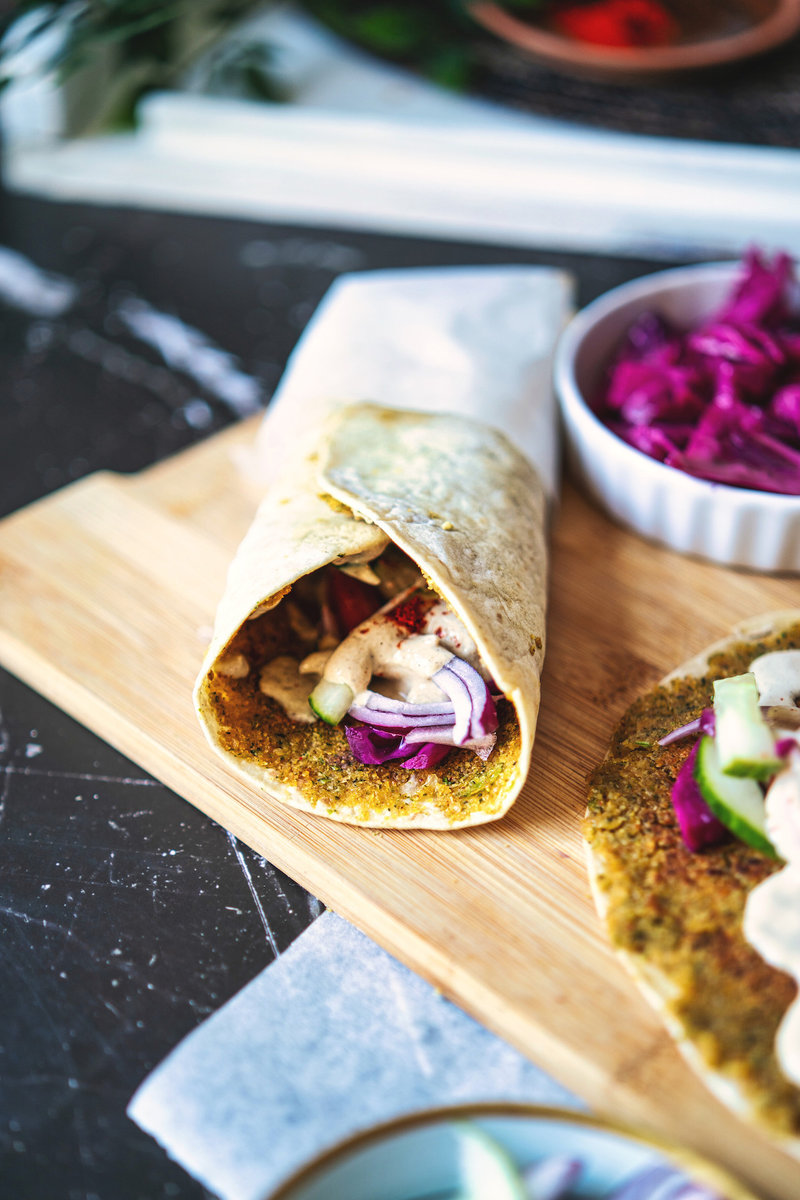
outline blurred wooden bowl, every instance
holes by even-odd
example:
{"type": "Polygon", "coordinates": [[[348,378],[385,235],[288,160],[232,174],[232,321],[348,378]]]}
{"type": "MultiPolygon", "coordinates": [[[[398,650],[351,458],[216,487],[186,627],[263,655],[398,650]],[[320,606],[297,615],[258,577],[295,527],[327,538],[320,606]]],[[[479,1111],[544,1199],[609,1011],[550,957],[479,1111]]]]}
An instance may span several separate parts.
{"type": "Polygon", "coordinates": [[[546,15],[523,19],[490,0],[476,0],[467,6],[471,17],[484,28],[524,52],[556,69],[590,78],[633,82],[659,76],[725,66],[765,52],[778,46],[800,31],[800,0],[665,0],[665,6],[675,18],[682,32],[680,39],[668,45],[631,48],[607,47],[580,41],[561,34],[548,27],[546,15]]]}

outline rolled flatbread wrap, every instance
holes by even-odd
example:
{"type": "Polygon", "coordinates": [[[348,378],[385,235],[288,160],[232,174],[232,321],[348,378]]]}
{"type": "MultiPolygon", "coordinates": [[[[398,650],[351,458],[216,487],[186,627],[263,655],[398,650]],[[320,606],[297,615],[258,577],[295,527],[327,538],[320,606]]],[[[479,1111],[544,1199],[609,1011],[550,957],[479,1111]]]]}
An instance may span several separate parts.
{"type": "Polygon", "coordinates": [[[336,411],[315,450],[287,468],[265,497],[230,567],[211,642],[194,690],[197,713],[210,743],[234,771],[271,799],[332,819],[366,826],[453,829],[501,818],[517,796],[527,775],[538,711],[545,640],[547,498],[538,472],[505,436],[478,421],[363,404],[344,405],[336,411]],[[308,704],[326,689],[354,701],[343,713],[324,710],[320,719],[308,704]],[[455,673],[464,679],[473,706],[466,711],[455,673]],[[490,699],[475,701],[476,687],[490,699]]]}

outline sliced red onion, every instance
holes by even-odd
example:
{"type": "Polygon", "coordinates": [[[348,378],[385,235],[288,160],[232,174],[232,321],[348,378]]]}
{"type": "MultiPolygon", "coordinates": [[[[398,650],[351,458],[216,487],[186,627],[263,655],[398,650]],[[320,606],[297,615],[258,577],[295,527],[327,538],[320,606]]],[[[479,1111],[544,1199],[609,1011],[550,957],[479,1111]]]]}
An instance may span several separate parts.
{"type": "Polygon", "coordinates": [[[632,1175],[610,1194],[607,1200],[723,1200],[720,1196],[704,1186],[691,1182],[685,1175],[666,1165],[658,1165],[646,1167],[632,1175]]]}
{"type": "Polygon", "coordinates": [[[345,732],[353,756],[366,765],[376,765],[397,760],[410,769],[418,769],[436,765],[455,745],[472,749],[485,761],[496,744],[497,714],[489,688],[476,669],[454,656],[432,678],[450,700],[421,704],[399,701],[369,690],[364,704],[352,704],[347,714],[355,724],[347,722],[345,732]]]}
{"type": "MultiPolygon", "coordinates": [[[[344,730],[351,752],[356,759],[366,765],[380,765],[392,761],[398,761],[405,767],[416,769],[428,767],[441,760],[455,745],[452,735],[452,726],[446,729],[428,728],[413,729],[405,733],[393,733],[387,734],[371,725],[346,723],[344,730]]],[[[473,749],[479,757],[485,761],[491,753],[496,740],[496,734],[490,734],[483,738],[470,741],[466,748],[473,749]]]]}
{"type": "Polygon", "coordinates": [[[371,711],[409,713],[419,715],[441,715],[447,713],[453,716],[453,706],[447,699],[439,702],[413,703],[392,698],[371,690],[365,693],[366,699],[363,706],[371,711]]]}
{"type": "Polygon", "coordinates": [[[481,737],[497,730],[497,718],[495,706],[488,686],[477,670],[463,660],[455,656],[431,678],[450,697],[455,713],[455,728],[454,737],[457,745],[463,745],[472,737],[481,737]]]}
{"type": "Polygon", "coordinates": [[[713,709],[704,709],[701,716],[688,723],[677,728],[658,741],[658,745],[665,746],[689,736],[701,733],[713,736],[715,732],[715,717],[713,709]]]}
{"type": "Polygon", "coordinates": [[[348,711],[348,715],[354,719],[365,723],[383,728],[399,730],[413,728],[421,726],[435,726],[452,724],[454,715],[452,707],[442,714],[430,714],[424,713],[416,715],[411,713],[387,712],[375,710],[370,707],[353,704],[348,711]]]}
{"type": "Polygon", "coordinates": [[[673,785],[671,795],[673,806],[684,842],[690,851],[695,852],[706,846],[718,843],[729,836],[729,832],[711,811],[701,793],[694,774],[695,764],[700,744],[698,740],[680,770],[673,785]]]}
{"type": "Polygon", "coordinates": [[[532,1200],[561,1200],[570,1195],[582,1172],[583,1166],[581,1160],[562,1156],[553,1156],[535,1163],[524,1170],[523,1177],[527,1196],[532,1200]]]}
{"type": "Polygon", "coordinates": [[[670,1167],[663,1165],[657,1165],[640,1170],[626,1180],[618,1189],[611,1193],[609,1200],[647,1200],[666,1183],[670,1183],[672,1179],[676,1177],[676,1172],[670,1167]]]}
{"type": "Polygon", "coordinates": [[[496,733],[489,734],[481,738],[469,739],[464,743],[456,743],[454,735],[454,725],[437,728],[431,727],[423,727],[409,730],[405,736],[406,743],[411,744],[427,741],[452,746],[461,745],[470,749],[491,751],[496,742],[496,733]]]}
{"type": "Polygon", "coordinates": [[[667,1197],[666,1200],[725,1200],[720,1194],[711,1190],[703,1185],[692,1182],[686,1182],[676,1191],[672,1197],[667,1197]]]}
{"type": "Polygon", "coordinates": [[[456,744],[460,745],[469,738],[473,706],[472,697],[466,683],[454,672],[450,668],[449,663],[433,675],[433,680],[449,697],[452,703],[455,717],[454,728],[454,736],[456,744]]]}
{"type": "MultiPolygon", "coordinates": [[[[680,739],[696,734],[707,734],[711,736],[715,736],[715,715],[713,709],[704,709],[700,717],[672,731],[659,740],[658,745],[666,746],[680,739]]],[[[760,705],[761,711],[766,718],[770,711],[770,706],[760,705]]],[[[787,752],[778,752],[783,756],[787,752]]]]}
{"type": "Polygon", "coordinates": [[[446,669],[458,676],[467,685],[472,704],[470,735],[474,737],[482,736],[496,730],[498,726],[496,710],[489,686],[477,670],[471,664],[455,656],[448,663],[446,669]]]}

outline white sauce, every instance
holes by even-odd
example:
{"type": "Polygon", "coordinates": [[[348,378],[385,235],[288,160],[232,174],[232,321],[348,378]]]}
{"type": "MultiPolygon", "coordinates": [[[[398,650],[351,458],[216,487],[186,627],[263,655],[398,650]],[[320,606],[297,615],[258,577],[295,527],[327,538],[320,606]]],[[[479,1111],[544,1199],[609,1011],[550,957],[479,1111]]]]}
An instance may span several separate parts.
{"type": "MultiPolygon", "coordinates": [[[[771,876],[752,891],[746,905],[743,927],[744,936],[768,964],[787,973],[800,983],[800,870],[796,860],[777,873],[771,876]]],[[[794,1083],[800,1085],[800,1000],[795,1000],[786,1013],[779,1028],[775,1045],[776,1054],[784,1074],[794,1083]]]]}
{"type": "Polygon", "coordinates": [[[442,645],[477,669],[484,678],[489,678],[489,674],[480,659],[476,644],[458,617],[444,601],[438,601],[431,609],[424,627],[426,633],[434,633],[442,645]]]}
{"type": "Polygon", "coordinates": [[[430,678],[453,658],[453,653],[438,642],[434,634],[410,635],[397,643],[397,627],[394,626],[394,646],[378,659],[373,673],[392,684],[392,688],[384,688],[385,693],[391,692],[398,698],[413,703],[441,702],[447,700],[447,696],[430,678]]]}
{"type": "Polygon", "coordinates": [[[327,662],[331,655],[333,648],[327,648],[313,652],[303,659],[298,668],[301,674],[314,674],[320,677],[323,673],[327,662]]]}
{"type": "Polygon", "coordinates": [[[789,863],[800,869],[800,760],[792,751],[792,765],[775,777],[768,790],[765,803],[766,815],[766,827],[769,838],[779,855],[789,863]]]}
{"type": "MultiPolygon", "coordinates": [[[[745,938],[769,964],[788,973],[800,984],[800,755],[793,750],[789,764],[770,784],[765,799],[767,833],[776,850],[786,861],[787,865],[755,888],[748,898],[744,914],[743,930],[745,938]]],[[[789,709],[798,709],[795,698],[800,692],[800,650],[774,652],[760,657],[750,664],[758,685],[761,705],[777,705],[789,709]]],[[[780,1025],[775,1044],[776,1055],[785,1076],[800,1086],[800,996],[788,1009],[780,1025]]],[[[786,731],[787,736],[795,736],[797,731],[786,731]]]]}
{"type": "Polygon", "coordinates": [[[321,648],[305,657],[301,662],[290,656],[277,656],[260,671],[260,691],[279,702],[290,718],[300,723],[311,723],[316,719],[308,704],[308,698],[321,675],[331,683],[346,684],[355,694],[357,703],[365,703],[371,682],[377,676],[377,686],[384,694],[413,703],[443,702],[449,698],[431,679],[456,654],[486,675],[474,642],[459,619],[444,601],[436,601],[425,614],[421,632],[412,634],[392,620],[387,612],[374,615],[353,630],[335,649],[321,648]]]}
{"type": "Polygon", "coordinates": [[[796,707],[795,698],[800,692],[800,650],[789,650],[772,652],[761,656],[751,663],[750,669],[755,676],[761,704],[765,706],[779,705],[789,707],[796,707]]]}
{"type": "MultiPolygon", "coordinates": [[[[427,679],[450,660],[452,652],[439,647],[435,637],[409,636],[392,621],[385,618],[374,618],[355,628],[331,655],[324,672],[325,678],[331,682],[349,686],[356,695],[364,691],[375,674],[393,679],[402,685],[404,679],[411,684],[410,674],[427,679]]],[[[436,688],[440,699],[444,695],[436,688]]]]}
{"type": "Polygon", "coordinates": [[[232,678],[245,678],[249,673],[250,668],[247,658],[242,654],[231,654],[220,660],[216,663],[214,668],[216,672],[224,676],[232,678]]]}
{"type": "Polygon", "coordinates": [[[298,659],[288,656],[278,656],[263,667],[260,674],[259,688],[261,692],[277,701],[291,719],[299,723],[312,723],[317,719],[309,706],[308,698],[316,682],[316,676],[307,674],[300,675],[298,659]]]}
{"type": "Polygon", "coordinates": [[[377,614],[356,627],[331,655],[325,667],[324,676],[329,682],[348,685],[359,699],[368,688],[374,675],[390,682],[381,688],[384,692],[414,703],[434,702],[446,699],[445,693],[432,681],[432,677],[456,654],[482,671],[475,644],[458,618],[444,601],[437,601],[429,609],[422,624],[422,632],[410,634],[391,619],[390,613],[377,614]]]}

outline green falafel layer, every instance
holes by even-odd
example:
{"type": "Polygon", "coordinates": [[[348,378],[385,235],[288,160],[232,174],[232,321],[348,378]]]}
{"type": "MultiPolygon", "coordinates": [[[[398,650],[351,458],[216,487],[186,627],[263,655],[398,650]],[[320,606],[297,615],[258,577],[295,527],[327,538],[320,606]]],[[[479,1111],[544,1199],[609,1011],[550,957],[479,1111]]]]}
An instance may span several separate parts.
{"type": "Polygon", "coordinates": [[[712,706],[713,680],[746,672],[755,658],[772,650],[800,648],[800,611],[760,618],[679,669],[631,706],[616,731],[606,758],[592,776],[584,828],[595,900],[612,942],[648,1000],[657,1008],[685,1056],[719,1098],[740,1115],[752,1120],[792,1152],[800,1155],[800,1092],[782,1073],[774,1049],[777,1029],[797,990],[792,978],[766,964],[741,932],[745,903],[753,888],[781,867],[779,862],[733,838],[695,853],[683,844],[671,800],[671,786],[695,739],[689,738],[661,747],[659,740],[712,706]]]}

